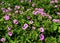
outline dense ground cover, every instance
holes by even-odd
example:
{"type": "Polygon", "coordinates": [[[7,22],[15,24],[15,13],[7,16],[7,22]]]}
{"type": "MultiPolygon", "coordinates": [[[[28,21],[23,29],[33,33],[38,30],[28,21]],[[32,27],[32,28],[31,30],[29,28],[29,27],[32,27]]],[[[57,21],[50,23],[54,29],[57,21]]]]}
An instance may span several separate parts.
{"type": "Polygon", "coordinates": [[[0,43],[60,43],[60,0],[0,0],[0,43]]]}

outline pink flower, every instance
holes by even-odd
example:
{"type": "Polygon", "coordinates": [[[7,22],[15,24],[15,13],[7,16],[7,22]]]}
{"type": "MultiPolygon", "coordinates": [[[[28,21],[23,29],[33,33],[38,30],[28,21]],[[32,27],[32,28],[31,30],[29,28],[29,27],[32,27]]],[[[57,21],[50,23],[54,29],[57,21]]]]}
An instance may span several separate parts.
{"type": "Polygon", "coordinates": [[[9,18],[9,15],[5,15],[4,18],[5,20],[9,20],[10,16],[9,18]]]}
{"type": "Polygon", "coordinates": [[[37,28],[33,26],[32,25],[32,29],[36,30],[35,29],[37,28]]]}
{"type": "Polygon", "coordinates": [[[58,19],[54,19],[51,21],[56,22],[60,22],[60,20],[58,19]]]}
{"type": "Polygon", "coordinates": [[[32,7],[36,6],[34,5],[36,4],[32,4],[32,7]]]}
{"type": "Polygon", "coordinates": [[[21,7],[16,5],[15,8],[17,9],[21,9],[19,8],[21,7]]]}
{"type": "Polygon", "coordinates": [[[27,19],[30,19],[30,16],[27,16],[27,19]]]}
{"type": "Polygon", "coordinates": [[[8,30],[11,30],[11,27],[8,27],[8,30]]]}
{"type": "Polygon", "coordinates": [[[13,21],[14,24],[18,24],[18,22],[15,18],[13,21]]]}
{"type": "Polygon", "coordinates": [[[43,8],[39,8],[38,11],[43,12],[44,12],[44,9],[43,8]]]}
{"type": "Polygon", "coordinates": [[[51,19],[53,18],[49,15],[46,16],[50,19],[51,19]]]}
{"type": "Polygon", "coordinates": [[[55,1],[50,1],[50,4],[53,4],[54,2],[55,1]]]}
{"type": "Polygon", "coordinates": [[[12,32],[8,32],[8,35],[11,36],[12,36],[12,32]]]}
{"type": "Polygon", "coordinates": [[[44,14],[44,9],[40,8],[38,9],[38,13],[42,14],[43,12],[44,14]]]}
{"type": "Polygon", "coordinates": [[[6,8],[6,12],[9,12],[8,8],[7,10],[6,8]]]}
{"type": "Polygon", "coordinates": [[[1,42],[5,42],[5,38],[1,38],[0,42],[1,40],[1,42]]]}
{"type": "Polygon", "coordinates": [[[12,10],[9,6],[8,9],[9,11],[13,11],[12,10]]]}
{"type": "Polygon", "coordinates": [[[11,9],[9,9],[1,8],[3,13],[9,12],[11,9]]]}
{"type": "Polygon", "coordinates": [[[22,28],[24,30],[26,30],[28,28],[28,24],[25,23],[22,28]]]}
{"type": "Polygon", "coordinates": [[[30,20],[30,24],[33,24],[33,20],[30,20]]]}
{"type": "Polygon", "coordinates": [[[41,17],[42,15],[43,17],[48,15],[45,14],[47,13],[42,12],[44,13],[41,13],[41,17]]]}
{"type": "Polygon", "coordinates": [[[54,0],[50,1],[50,4],[57,3],[58,3],[58,0],[54,0]]]}
{"type": "Polygon", "coordinates": [[[21,15],[22,14],[25,13],[23,11],[19,11],[21,15]]]}
{"type": "Polygon", "coordinates": [[[43,41],[44,39],[44,35],[42,33],[40,36],[40,40],[43,41]]]}
{"type": "Polygon", "coordinates": [[[29,2],[32,2],[32,0],[29,0],[29,2]]]}
{"type": "Polygon", "coordinates": [[[40,32],[44,32],[44,28],[42,27],[40,27],[40,32]]]}
{"type": "Polygon", "coordinates": [[[18,13],[18,10],[16,10],[15,13],[18,13]]]}
{"type": "Polygon", "coordinates": [[[57,15],[60,15],[60,12],[57,12],[57,15]]]}
{"type": "Polygon", "coordinates": [[[58,4],[58,0],[54,0],[56,4],[57,2],[58,4]]]}
{"type": "Polygon", "coordinates": [[[6,11],[6,9],[5,8],[1,8],[3,13],[7,12],[6,11]]]}
{"type": "Polygon", "coordinates": [[[38,11],[39,9],[40,8],[35,8],[35,11],[38,11]]]}
{"type": "Polygon", "coordinates": [[[35,8],[35,11],[31,12],[35,15],[39,14],[43,14],[44,13],[45,15],[44,10],[43,8],[35,8]]]}
{"type": "Polygon", "coordinates": [[[38,12],[35,11],[31,12],[35,15],[37,15],[38,12]]]}

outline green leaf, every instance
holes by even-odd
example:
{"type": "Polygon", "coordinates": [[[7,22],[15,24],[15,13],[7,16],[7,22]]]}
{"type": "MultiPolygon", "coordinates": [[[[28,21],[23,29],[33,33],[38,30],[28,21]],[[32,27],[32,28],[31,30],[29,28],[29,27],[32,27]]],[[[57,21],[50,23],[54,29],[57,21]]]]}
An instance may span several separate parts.
{"type": "Polygon", "coordinates": [[[60,34],[60,28],[59,26],[58,31],[60,34]]]}
{"type": "Polygon", "coordinates": [[[57,30],[57,26],[55,24],[53,27],[54,32],[55,31],[57,30]]]}

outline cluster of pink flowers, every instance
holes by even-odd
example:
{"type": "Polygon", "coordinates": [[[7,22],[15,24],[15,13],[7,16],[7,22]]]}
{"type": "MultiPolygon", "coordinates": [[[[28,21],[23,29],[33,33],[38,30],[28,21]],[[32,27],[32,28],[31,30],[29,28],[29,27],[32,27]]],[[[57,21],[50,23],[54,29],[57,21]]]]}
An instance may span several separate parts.
{"type": "Polygon", "coordinates": [[[19,8],[21,7],[16,5],[14,9],[16,14],[17,13],[19,12],[18,9],[21,9],[19,8]]]}
{"type": "Polygon", "coordinates": [[[8,10],[4,8],[2,8],[3,13],[8,12],[8,10]]]}
{"type": "Polygon", "coordinates": [[[20,6],[16,5],[14,9],[15,10],[15,14],[19,13],[22,14],[23,14],[23,11],[20,11],[20,6]]]}
{"type": "MultiPolygon", "coordinates": [[[[31,24],[33,24],[34,23],[32,19],[30,20],[30,16],[27,16],[27,19],[31,21],[28,22],[31,24]]],[[[34,26],[32,26],[32,29],[35,30],[37,28],[34,26]]]]}
{"type": "MultiPolygon", "coordinates": [[[[52,18],[49,14],[45,13],[43,8],[35,8],[35,9],[32,13],[35,15],[39,14],[43,17],[47,16],[49,19],[53,19],[52,18]]],[[[44,36],[43,31],[44,33],[44,28],[42,27],[40,27],[40,32],[41,32],[40,36],[39,36],[41,41],[45,40],[44,39],[44,36]]],[[[20,6],[16,5],[14,9],[15,10],[15,14],[19,13],[22,14],[23,14],[23,11],[20,11],[20,6]]],[[[12,10],[9,6],[6,10],[6,8],[2,8],[2,12],[4,13],[12,11],[12,10]]],[[[8,34],[10,37],[14,34],[11,32],[12,28],[10,27],[8,27],[8,34]]],[[[4,16],[4,20],[6,20],[6,21],[10,19],[10,15],[5,14],[7,15],[4,16]]],[[[28,24],[26,23],[25,23],[22,28],[24,30],[26,30],[28,28],[28,24]]],[[[27,16],[27,20],[28,18],[30,21],[29,22],[31,24],[35,23],[34,22],[31,18],[31,20],[30,19],[30,16],[27,16]]],[[[18,25],[19,23],[17,19],[14,19],[13,22],[14,24],[18,25]]],[[[53,3],[58,3],[58,0],[54,0],[50,1],[51,5],[53,3]]],[[[60,20],[58,19],[54,19],[51,21],[56,22],[60,22],[60,20]]],[[[1,40],[0,41],[3,42],[5,41],[5,38],[1,38],[1,40]]],[[[35,26],[31,26],[33,27],[31,28],[35,30],[37,28],[35,26]]],[[[32,7],[36,6],[34,5],[36,4],[32,4],[32,7]]],[[[60,12],[57,12],[58,15],[60,15],[60,12]]],[[[57,7],[57,6],[58,5],[54,6],[57,7]]],[[[29,1],[31,2],[32,0],[29,1]]],[[[29,12],[29,9],[28,10],[29,12]]]]}
{"type": "Polygon", "coordinates": [[[34,16],[35,15],[39,14],[44,17],[46,16],[50,19],[52,19],[52,18],[49,14],[45,13],[43,8],[35,8],[35,10],[33,12],[34,16]]]}
{"type": "Polygon", "coordinates": [[[3,13],[9,12],[13,10],[9,7],[7,8],[9,9],[3,8],[1,8],[3,13]]]}
{"type": "Polygon", "coordinates": [[[33,13],[34,15],[39,13],[43,13],[44,11],[44,9],[40,8],[35,8],[35,12],[34,10],[33,13]]]}
{"type": "MultiPolygon", "coordinates": [[[[6,19],[6,21],[10,19],[10,15],[8,14],[7,13],[13,10],[9,7],[7,9],[5,8],[1,8],[3,13],[5,14],[4,19],[5,21],[6,19]]],[[[8,33],[7,34],[11,37],[13,34],[11,30],[13,28],[9,27],[8,28],[8,33]]],[[[18,13],[19,11],[18,11],[20,8],[21,7],[16,5],[14,9],[15,9],[15,13],[18,13]]],[[[18,20],[14,19],[12,22],[17,25],[19,23],[18,20]]],[[[0,41],[3,42],[5,41],[5,38],[1,38],[1,40],[0,41]]],[[[23,14],[23,11],[21,11],[20,10],[20,14],[23,14]]]]}
{"type": "Polygon", "coordinates": [[[12,32],[10,30],[13,28],[9,27],[8,28],[8,35],[11,36],[12,36],[12,32]]]}
{"type": "Polygon", "coordinates": [[[50,3],[50,4],[57,3],[58,3],[58,0],[51,0],[50,3]]]}
{"type": "MultiPolygon", "coordinates": [[[[8,32],[9,30],[8,35],[11,36],[12,36],[12,32],[10,31],[11,29],[11,27],[8,27],[8,32]]],[[[9,15],[5,15],[4,18],[5,20],[9,20],[10,19],[9,15]]],[[[14,24],[18,24],[18,22],[16,19],[14,20],[13,21],[14,24]]],[[[3,41],[3,39],[0,40],[3,41]]]]}
{"type": "MultiPolygon", "coordinates": [[[[5,42],[5,38],[1,38],[0,40],[1,42],[5,42]]],[[[12,32],[8,32],[8,35],[11,36],[12,36],[12,32]]],[[[8,30],[11,30],[11,27],[8,27],[8,30]]]]}
{"type": "Polygon", "coordinates": [[[16,10],[17,9],[21,9],[19,8],[21,7],[16,5],[14,9],[16,10]]]}
{"type": "MultiPolygon", "coordinates": [[[[10,19],[10,15],[6,13],[8,13],[9,12],[13,10],[9,7],[7,9],[3,8],[1,8],[3,13],[7,14],[4,16],[4,20],[6,20],[6,21],[10,19]]],[[[11,30],[13,28],[9,27],[8,28],[8,35],[11,36],[13,35],[11,34],[13,34],[11,30]]],[[[20,8],[20,6],[15,6],[15,13],[18,13],[18,11],[20,8]]],[[[17,25],[19,23],[18,20],[15,19],[14,18],[13,23],[17,25]]],[[[4,42],[6,40],[3,38],[2,37],[1,42],[4,42]]],[[[24,13],[22,12],[24,11],[20,11],[20,14],[24,13]]],[[[27,27],[28,26],[24,27],[27,28],[27,27]]],[[[25,25],[24,24],[24,26],[25,26],[25,25]]]]}
{"type": "Polygon", "coordinates": [[[44,35],[42,33],[44,32],[44,28],[42,27],[40,27],[40,32],[42,32],[40,35],[40,40],[43,41],[44,39],[44,35]]]}
{"type": "MultiPolygon", "coordinates": [[[[10,19],[9,15],[5,15],[4,18],[5,20],[9,20],[10,19]]],[[[18,24],[18,20],[14,19],[13,22],[14,24],[18,24]]]]}
{"type": "Polygon", "coordinates": [[[44,11],[44,9],[40,8],[35,8],[35,10],[33,12],[34,15],[36,15],[40,13],[42,14],[44,11]]]}
{"type": "Polygon", "coordinates": [[[54,19],[51,21],[56,22],[60,22],[60,19],[54,19]]]}
{"type": "MultiPolygon", "coordinates": [[[[51,0],[50,3],[51,4],[58,3],[58,0],[51,0]]],[[[51,21],[56,22],[60,22],[60,19],[54,19],[51,21]]],[[[60,6],[58,5],[53,6],[56,8],[57,8],[60,6]]],[[[55,13],[58,15],[60,15],[60,12],[55,13]]]]}

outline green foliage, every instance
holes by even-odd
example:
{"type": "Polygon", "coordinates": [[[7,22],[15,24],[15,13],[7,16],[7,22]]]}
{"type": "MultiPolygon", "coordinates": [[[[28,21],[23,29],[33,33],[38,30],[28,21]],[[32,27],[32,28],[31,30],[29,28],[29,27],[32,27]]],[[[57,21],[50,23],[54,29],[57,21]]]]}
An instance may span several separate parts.
{"type": "Polygon", "coordinates": [[[60,35],[59,35],[57,40],[58,42],[59,43],[60,43],[60,35]]]}
{"type": "Polygon", "coordinates": [[[56,38],[55,38],[51,36],[52,37],[48,37],[45,39],[45,43],[57,43],[56,38]]]}
{"type": "Polygon", "coordinates": [[[54,31],[58,30],[57,29],[57,25],[53,23],[53,25],[52,26],[54,31]]]}

